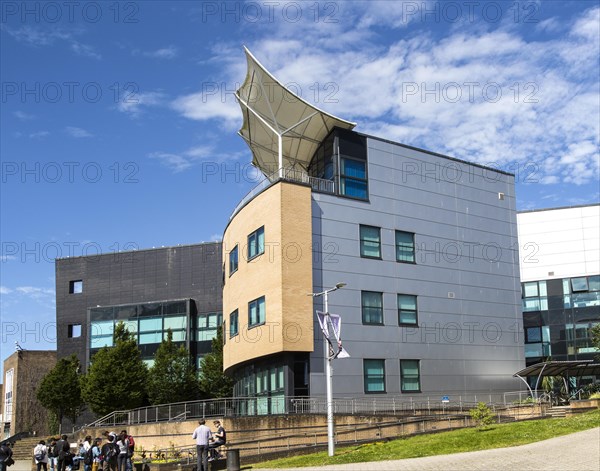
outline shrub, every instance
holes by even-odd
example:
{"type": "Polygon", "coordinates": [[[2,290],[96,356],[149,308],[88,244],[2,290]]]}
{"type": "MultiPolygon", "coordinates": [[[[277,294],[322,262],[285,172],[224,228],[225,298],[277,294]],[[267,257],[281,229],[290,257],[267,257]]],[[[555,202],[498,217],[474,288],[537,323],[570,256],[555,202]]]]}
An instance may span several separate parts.
{"type": "Polygon", "coordinates": [[[476,423],[479,428],[482,428],[492,424],[496,420],[493,411],[483,402],[479,402],[476,407],[469,411],[471,417],[476,423]]]}

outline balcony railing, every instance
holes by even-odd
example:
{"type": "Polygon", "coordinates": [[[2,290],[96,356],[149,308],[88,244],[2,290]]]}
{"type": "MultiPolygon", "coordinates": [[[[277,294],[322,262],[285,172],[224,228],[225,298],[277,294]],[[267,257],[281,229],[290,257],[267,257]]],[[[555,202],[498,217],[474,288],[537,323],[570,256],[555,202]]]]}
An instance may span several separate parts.
{"type": "Polygon", "coordinates": [[[239,202],[230,216],[230,221],[239,211],[239,210],[255,197],[274,184],[280,181],[285,181],[305,184],[310,186],[313,191],[322,193],[335,194],[335,182],[331,180],[322,179],[310,176],[303,170],[284,168],[265,177],[239,202]]]}

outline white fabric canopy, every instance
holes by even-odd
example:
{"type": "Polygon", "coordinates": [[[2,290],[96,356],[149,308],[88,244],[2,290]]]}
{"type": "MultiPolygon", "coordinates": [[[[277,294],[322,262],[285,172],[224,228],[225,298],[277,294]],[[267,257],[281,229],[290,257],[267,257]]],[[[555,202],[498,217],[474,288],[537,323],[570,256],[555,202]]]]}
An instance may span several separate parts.
{"type": "Polygon", "coordinates": [[[236,93],[243,115],[243,125],[239,132],[250,148],[253,154],[253,164],[268,176],[276,172],[282,175],[282,169],[307,170],[311,158],[321,142],[335,126],[352,130],[356,124],[336,117],[317,108],[296,95],[286,88],[261,65],[248,49],[244,47],[248,66],[246,79],[236,93]]]}

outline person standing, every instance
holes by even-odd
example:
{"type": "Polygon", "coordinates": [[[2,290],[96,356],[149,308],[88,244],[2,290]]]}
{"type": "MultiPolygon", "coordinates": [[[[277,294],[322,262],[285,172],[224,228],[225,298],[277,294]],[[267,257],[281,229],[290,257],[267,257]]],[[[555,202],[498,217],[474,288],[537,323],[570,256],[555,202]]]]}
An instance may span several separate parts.
{"type": "Polygon", "coordinates": [[[92,455],[93,459],[92,464],[92,471],[98,471],[98,470],[101,466],[101,440],[100,438],[96,438],[93,445],[92,450],[92,455]]]}
{"type": "Polygon", "coordinates": [[[101,454],[103,458],[102,465],[102,471],[117,471],[117,458],[119,454],[119,450],[117,446],[114,442],[114,436],[109,434],[107,439],[107,443],[104,444],[101,449],[101,454]]]}
{"type": "Polygon", "coordinates": [[[56,447],[56,441],[55,439],[51,439],[50,445],[48,447],[48,461],[50,465],[50,471],[56,471],[57,461],[58,455],[56,447]]]}
{"type": "Polygon", "coordinates": [[[42,468],[47,471],[48,457],[48,448],[45,444],[45,440],[41,440],[34,449],[34,456],[35,462],[37,466],[37,471],[40,471],[42,468]]]}
{"type": "Polygon", "coordinates": [[[199,426],[193,431],[192,438],[196,440],[197,458],[197,471],[208,471],[208,450],[209,442],[212,437],[212,433],[209,427],[206,426],[204,418],[199,420],[199,426]]]}
{"type": "Polygon", "coordinates": [[[15,462],[12,458],[13,453],[10,442],[5,442],[0,445],[0,471],[7,471],[7,467],[12,465],[15,462]]]}
{"type": "Polygon", "coordinates": [[[118,462],[118,471],[126,471],[127,466],[127,462],[129,451],[129,442],[126,433],[121,432],[121,433],[117,442],[117,445],[119,449],[118,462]]]}
{"type": "Polygon", "coordinates": [[[67,462],[70,458],[69,453],[70,455],[70,444],[67,439],[67,435],[63,434],[56,444],[57,456],[58,456],[57,463],[57,471],[66,471],[67,462]]]}

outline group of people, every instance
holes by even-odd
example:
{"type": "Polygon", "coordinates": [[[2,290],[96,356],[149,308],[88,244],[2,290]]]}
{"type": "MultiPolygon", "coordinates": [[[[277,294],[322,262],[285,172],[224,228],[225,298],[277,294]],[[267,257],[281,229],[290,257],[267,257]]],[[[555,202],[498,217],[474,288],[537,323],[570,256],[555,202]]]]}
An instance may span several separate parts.
{"type": "Polygon", "coordinates": [[[67,439],[67,435],[62,435],[60,439],[51,441],[48,446],[42,439],[34,449],[34,457],[37,467],[37,471],[48,471],[48,463],[51,471],[69,471],[79,468],[82,461],[84,466],[84,471],[132,471],[131,459],[134,452],[135,442],[132,436],[127,434],[127,430],[122,430],[120,434],[106,431],[102,433],[104,438],[93,438],[89,436],[79,443],[77,453],[71,453],[71,446],[67,439]]]}
{"type": "Polygon", "coordinates": [[[217,430],[213,433],[208,426],[205,425],[205,420],[201,419],[199,422],[199,426],[195,429],[191,437],[196,440],[197,458],[197,471],[208,471],[208,461],[211,461],[220,457],[218,450],[218,448],[226,443],[226,432],[220,421],[216,420],[212,422],[217,430]]]}

